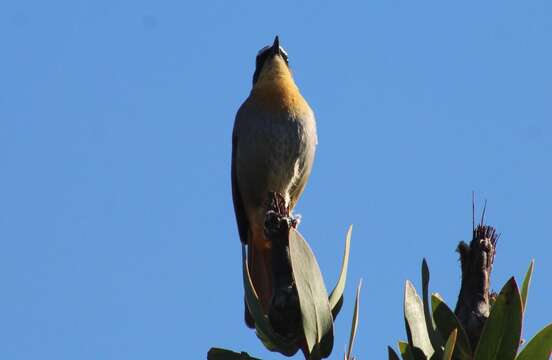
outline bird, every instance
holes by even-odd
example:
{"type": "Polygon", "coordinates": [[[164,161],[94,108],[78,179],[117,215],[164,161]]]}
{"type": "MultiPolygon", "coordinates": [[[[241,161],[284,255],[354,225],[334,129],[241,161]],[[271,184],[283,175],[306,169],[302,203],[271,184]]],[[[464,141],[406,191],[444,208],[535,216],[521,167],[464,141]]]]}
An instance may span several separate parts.
{"type": "MultiPolygon", "coordinates": [[[[279,37],[276,36],[272,45],[263,47],[257,54],[252,87],[249,95],[237,111],[232,134],[232,151],[231,178],[233,202],[240,240],[247,246],[248,269],[251,275],[252,282],[265,314],[269,311],[273,295],[272,262],[272,247],[264,232],[264,224],[269,192],[280,193],[284,198],[286,207],[292,212],[304,189],[312,170],[318,140],[314,113],[296,85],[289,64],[288,54],[280,45],[279,37]]],[[[254,321],[245,304],[245,321],[248,327],[254,328],[254,321]]]]}

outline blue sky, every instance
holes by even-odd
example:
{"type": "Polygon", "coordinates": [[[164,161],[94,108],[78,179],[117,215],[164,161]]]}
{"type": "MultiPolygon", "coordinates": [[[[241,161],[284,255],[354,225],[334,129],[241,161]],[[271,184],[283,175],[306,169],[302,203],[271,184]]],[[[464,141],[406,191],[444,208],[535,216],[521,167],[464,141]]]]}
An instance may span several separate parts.
{"type": "Polygon", "coordinates": [[[318,118],[319,146],[311,179],[296,210],[304,217],[300,228],[316,253],[329,288],[337,278],[346,228],[354,223],[349,280],[344,309],[336,324],[335,359],[346,346],[356,283],[363,278],[360,328],[355,353],[361,358],[385,358],[386,346],[406,337],[401,307],[405,279],[412,279],[419,288],[421,258],[427,257],[432,273],[431,290],[440,292],[451,306],[455,305],[460,276],[455,245],[471,235],[471,191],[478,193],[478,207],[488,198],[487,218],[501,233],[492,281],[497,291],[512,274],[521,279],[532,257],[537,263],[523,332],[527,338],[551,321],[552,238],[549,227],[552,210],[552,49],[552,4],[548,1],[428,2],[389,1],[329,2],[166,1],[19,1],[0,3],[0,165],[0,285],[0,358],[5,359],[201,359],[212,345],[245,351],[262,358],[279,358],[267,352],[243,322],[243,293],[240,268],[240,248],[230,194],[231,133],[235,112],[249,93],[256,52],[279,34],[299,86],[318,118]]]}

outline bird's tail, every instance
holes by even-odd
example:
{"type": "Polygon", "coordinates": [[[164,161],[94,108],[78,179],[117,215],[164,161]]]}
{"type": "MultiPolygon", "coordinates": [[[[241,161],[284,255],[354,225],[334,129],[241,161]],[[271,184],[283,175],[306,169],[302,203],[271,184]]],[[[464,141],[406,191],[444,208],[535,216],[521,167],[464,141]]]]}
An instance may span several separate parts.
{"type": "MultiPolygon", "coordinates": [[[[271,261],[271,250],[263,245],[268,241],[264,238],[264,234],[258,234],[261,236],[250,236],[248,240],[248,267],[254,287],[265,314],[268,314],[269,309],[272,296],[272,284],[271,261]]],[[[245,307],[245,322],[250,328],[254,328],[254,321],[246,306],[245,307]]]]}

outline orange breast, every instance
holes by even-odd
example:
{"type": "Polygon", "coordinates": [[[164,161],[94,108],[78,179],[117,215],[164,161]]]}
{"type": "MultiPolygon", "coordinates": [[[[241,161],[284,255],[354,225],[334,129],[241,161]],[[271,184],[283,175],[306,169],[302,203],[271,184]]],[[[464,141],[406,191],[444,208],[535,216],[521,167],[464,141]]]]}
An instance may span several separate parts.
{"type": "Polygon", "coordinates": [[[266,111],[277,113],[279,112],[292,113],[299,113],[305,110],[308,106],[294,83],[292,79],[277,79],[257,86],[252,90],[251,99],[255,104],[257,106],[261,107],[266,111]]]}

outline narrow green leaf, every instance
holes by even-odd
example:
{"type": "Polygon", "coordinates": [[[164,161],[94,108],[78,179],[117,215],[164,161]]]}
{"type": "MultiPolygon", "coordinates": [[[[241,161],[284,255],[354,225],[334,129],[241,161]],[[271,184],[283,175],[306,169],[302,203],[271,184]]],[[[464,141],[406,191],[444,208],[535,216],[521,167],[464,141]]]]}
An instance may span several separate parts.
{"type": "Polygon", "coordinates": [[[512,360],[515,358],[520,342],[522,322],[522,310],[521,297],[515,279],[512,277],[504,286],[493,304],[489,317],[486,321],[478,344],[475,353],[474,360],[512,360]]]}
{"type": "Polygon", "coordinates": [[[515,360],[547,360],[551,358],[552,354],[552,324],[549,324],[535,335],[525,346],[519,354],[515,360]]]}
{"type": "Polygon", "coordinates": [[[397,353],[392,348],[388,346],[388,360],[400,360],[400,359],[397,353]]]}
{"type": "Polygon", "coordinates": [[[242,267],[245,296],[247,306],[255,322],[256,334],[266,348],[271,351],[277,351],[287,356],[291,356],[297,352],[299,348],[293,340],[284,338],[273,330],[267,317],[264,313],[252,283],[248,268],[245,245],[242,245],[242,267]]]}
{"type": "Polygon", "coordinates": [[[429,358],[433,355],[434,351],[430,341],[426,325],[422,301],[417,294],[415,289],[411,282],[407,280],[405,287],[404,310],[405,320],[409,344],[414,348],[419,348],[424,353],[427,358],[429,358]]]}
{"type": "Polygon", "coordinates": [[[449,338],[451,333],[456,329],[458,329],[457,339],[454,354],[455,359],[462,360],[472,360],[472,354],[468,336],[454,313],[438,294],[432,294],[432,308],[433,318],[436,324],[437,329],[442,338],[449,338]]]}
{"type": "Polygon", "coordinates": [[[399,344],[399,349],[401,353],[403,360],[427,360],[427,358],[423,352],[423,351],[418,348],[413,347],[408,343],[400,341],[399,340],[398,346],[399,344]]]}
{"type": "Polygon", "coordinates": [[[357,288],[356,296],[355,301],[351,330],[346,358],[348,360],[352,360],[352,351],[355,339],[358,326],[359,312],[360,291],[362,285],[362,281],[361,279],[357,288]]]}
{"type": "Polygon", "coordinates": [[[436,328],[432,318],[430,307],[429,296],[428,294],[429,288],[430,273],[425,257],[422,262],[422,291],[424,314],[427,329],[432,346],[435,352],[435,358],[439,359],[442,358],[442,348],[444,345],[444,341],[436,330],[436,328]]]}
{"type": "Polygon", "coordinates": [[[454,349],[456,342],[458,330],[454,329],[451,333],[445,345],[444,353],[442,359],[445,360],[451,360],[453,355],[454,349]]]}
{"type": "Polygon", "coordinates": [[[320,269],[313,253],[308,244],[296,229],[291,228],[289,242],[290,261],[297,290],[301,312],[303,329],[311,360],[319,358],[325,358],[329,356],[333,347],[333,320],[327,293],[320,269]]]}
{"type": "Polygon", "coordinates": [[[211,348],[208,353],[207,358],[209,360],[261,360],[250,356],[245,352],[239,353],[224,349],[218,348],[211,348]]]}
{"type": "Polygon", "coordinates": [[[399,341],[398,344],[399,350],[401,354],[403,360],[416,360],[413,355],[412,350],[408,342],[399,341]]]}
{"type": "Polygon", "coordinates": [[[346,284],[347,275],[349,258],[350,250],[350,244],[352,232],[352,225],[350,225],[346,235],[344,255],[343,257],[340,274],[337,282],[329,297],[329,301],[332,312],[333,319],[336,318],[342,306],[343,302],[343,295],[346,284]]]}
{"type": "Polygon", "coordinates": [[[534,268],[534,259],[532,259],[524,279],[522,284],[521,293],[521,298],[524,312],[526,307],[529,288],[534,268]]]}

